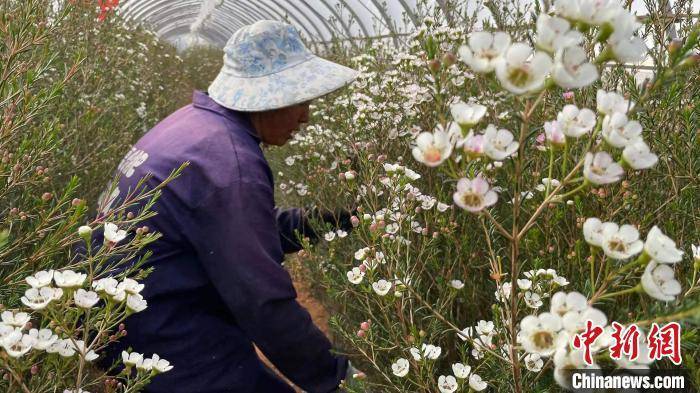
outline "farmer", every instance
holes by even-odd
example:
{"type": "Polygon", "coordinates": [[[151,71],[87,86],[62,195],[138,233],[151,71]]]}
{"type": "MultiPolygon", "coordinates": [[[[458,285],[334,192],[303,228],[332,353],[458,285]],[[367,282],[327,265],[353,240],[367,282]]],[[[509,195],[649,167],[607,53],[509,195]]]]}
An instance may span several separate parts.
{"type": "MultiPolygon", "coordinates": [[[[163,393],[196,392],[293,392],[292,388],[265,367],[256,354],[253,344],[290,380],[307,392],[334,392],[352,369],[346,359],[331,353],[331,343],[313,323],[307,311],[298,304],[291,278],[281,264],[286,253],[300,250],[295,231],[312,238],[317,236],[309,226],[309,210],[276,208],[273,196],[274,185],[271,171],[259,145],[284,145],[301,125],[309,120],[309,101],[347,85],[358,74],[353,70],[315,56],[304,46],[297,31],[286,23],[262,21],[239,29],[225,45],[224,66],[206,92],[194,92],[193,102],[170,115],[145,134],[120,163],[118,190],[107,198],[113,204],[135,189],[140,178],[152,174],[147,184],[155,187],[186,160],[190,163],[180,176],[167,185],[153,208],[158,214],[144,223],[163,236],[150,246],[153,253],[145,267],[155,267],[146,280],[143,293],[149,308],[126,319],[127,335],[110,349],[109,360],[119,359],[122,349],[130,348],[149,357],[154,353],[171,362],[173,370],[155,377],[146,391],[163,393]]],[[[348,213],[336,215],[312,211],[339,228],[350,229],[348,213]]]]}

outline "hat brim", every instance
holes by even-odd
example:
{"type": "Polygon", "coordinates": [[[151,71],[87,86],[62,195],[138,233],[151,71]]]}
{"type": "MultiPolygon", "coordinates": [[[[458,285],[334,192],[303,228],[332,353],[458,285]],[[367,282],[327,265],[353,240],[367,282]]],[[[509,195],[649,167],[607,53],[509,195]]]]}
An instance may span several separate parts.
{"type": "Polygon", "coordinates": [[[259,77],[242,77],[229,74],[223,69],[209,87],[208,92],[211,98],[220,105],[233,110],[249,112],[256,112],[277,109],[294,105],[323,96],[343,87],[353,81],[358,75],[357,71],[313,55],[310,59],[276,73],[259,77]]]}

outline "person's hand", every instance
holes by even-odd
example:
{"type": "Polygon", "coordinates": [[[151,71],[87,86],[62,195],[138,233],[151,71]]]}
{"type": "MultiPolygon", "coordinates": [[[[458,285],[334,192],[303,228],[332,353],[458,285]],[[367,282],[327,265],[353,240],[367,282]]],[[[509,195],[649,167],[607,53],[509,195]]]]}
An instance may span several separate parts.
{"type": "Polygon", "coordinates": [[[340,208],[333,210],[324,209],[316,207],[314,207],[306,211],[305,218],[308,220],[319,220],[332,226],[337,229],[341,229],[347,232],[351,232],[353,228],[351,217],[357,214],[356,209],[349,210],[340,208]]]}
{"type": "Polygon", "coordinates": [[[345,377],[339,388],[332,393],[345,393],[346,391],[344,387],[356,380],[360,380],[366,378],[365,373],[357,369],[353,366],[351,362],[348,362],[348,366],[345,377]]]}

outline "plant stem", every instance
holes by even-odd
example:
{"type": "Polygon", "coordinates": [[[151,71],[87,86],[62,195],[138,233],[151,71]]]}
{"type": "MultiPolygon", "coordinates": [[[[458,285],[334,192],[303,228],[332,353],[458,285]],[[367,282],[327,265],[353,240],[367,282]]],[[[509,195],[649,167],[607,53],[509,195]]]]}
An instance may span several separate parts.
{"type": "Polygon", "coordinates": [[[564,194],[557,196],[557,200],[562,201],[566,198],[573,195],[586,188],[589,184],[585,179],[584,182],[580,185],[574,189],[564,194]]]}
{"type": "Polygon", "coordinates": [[[493,223],[494,227],[505,237],[509,240],[512,240],[512,235],[508,233],[504,227],[491,215],[488,211],[484,210],[484,213],[489,220],[493,223]]]}
{"type": "Polygon", "coordinates": [[[642,289],[641,284],[639,284],[634,287],[602,295],[597,298],[597,300],[605,299],[606,298],[610,298],[627,294],[638,292],[642,289]]]}
{"type": "Polygon", "coordinates": [[[590,275],[591,289],[591,293],[595,293],[595,286],[596,282],[595,277],[595,253],[594,255],[595,249],[591,248],[592,251],[590,257],[589,255],[590,262],[589,260],[590,266],[590,275]]]}
{"type": "Polygon", "coordinates": [[[17,382],[24,393],[32,393],[24,383],[21,377],[17,374],[15,370],[8,365],[6,365],[5,368],[9,372],[13,379],[17,382]]]}
{"type": "Polygon", "coordinates": [[[646,326],[652,323],[675,321],[683,320],[687,318],[694,317],[700,317],[700,304],[688,310],[682,311],[678,313],[647,320],[637,321],[636,324],[640,326],[646,326]]]}
{"type": "Polygon", "coordinates": [[[554,150],[553,146],[549,146],[549,159],[548,176],[548,180],[546,186],[545,195],[548,196],[551,187],[554,162],[554,150]]]}

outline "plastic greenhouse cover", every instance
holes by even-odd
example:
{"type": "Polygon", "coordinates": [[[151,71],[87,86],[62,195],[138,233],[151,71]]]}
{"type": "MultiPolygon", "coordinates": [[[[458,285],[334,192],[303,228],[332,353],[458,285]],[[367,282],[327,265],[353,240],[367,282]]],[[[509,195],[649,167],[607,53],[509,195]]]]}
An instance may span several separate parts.
{"type": "MultiPolygon", "coordinates": [[[[222,47],[231,35],[241,27],[262,19],[286,20],[295,25],[308,41],[321,45],[335,38],[354,40],[369,37],[388,37],[397,44],[401,43],[399,38],[414,30],[429,9],[440,6],[448,0],[121,0],[120,11],[127,19],[143,21],[159,35],[173,43],[179,48],[205,43],[222,47]]],[[[632,10],[639,15],[647,14],[645,0],[633,0],[632,10]]],[[[460,3],[472,11],[482,4],[483,0],[465,0],[460,3]]],[[[508,7],[525,7],[536,0],[511,0],[508,7]]],[[[490,20],[490,12],[483,7],[478,14],[478,20],[490,20]]],[[[693,0],[693,13],[700,13],[700,0],[693,0]]]]}

